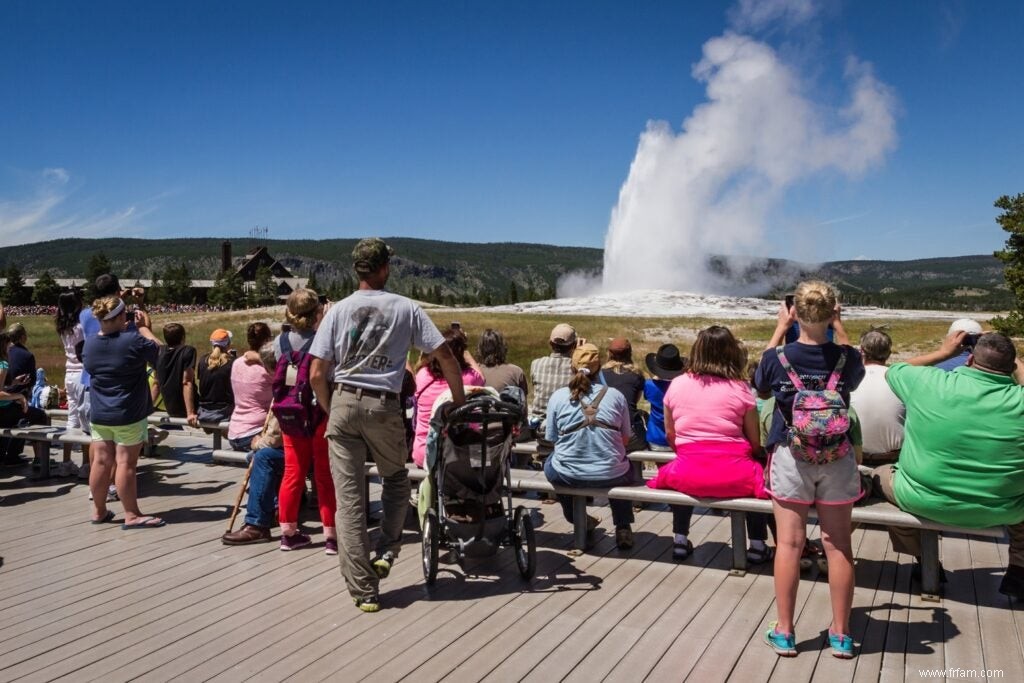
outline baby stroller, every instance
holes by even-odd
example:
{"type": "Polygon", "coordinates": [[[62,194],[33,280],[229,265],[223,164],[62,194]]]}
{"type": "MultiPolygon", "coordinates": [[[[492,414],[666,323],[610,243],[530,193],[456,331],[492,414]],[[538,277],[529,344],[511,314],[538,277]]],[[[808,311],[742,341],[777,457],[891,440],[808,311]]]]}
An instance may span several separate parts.
{"type": "Polygon", "coordinates": [[[494,556],[502,546],[513,546],[520,577],[528,580],[534,575],[536,562],[535,536],[531,517],[523,506],[512,507],[511,476],[511,457],[514,440],[523,416],[522,393],[518,388],[499,394],[492,389],[482,388],[467,396],[466,404],[447,412],[442,406],[450,397],[441,396],[435,406],[427,448],[426,513],[422,522],[422,556],[424,576],[428,586],[436,581],[440,548],[449,549],[460,566],[466,557],[494,556]]]}

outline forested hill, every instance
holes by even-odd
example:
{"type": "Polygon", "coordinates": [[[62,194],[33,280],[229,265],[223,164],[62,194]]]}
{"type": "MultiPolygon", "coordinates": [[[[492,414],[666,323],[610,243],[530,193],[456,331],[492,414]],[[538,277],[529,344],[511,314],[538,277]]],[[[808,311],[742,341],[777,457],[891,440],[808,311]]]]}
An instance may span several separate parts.
{"type": "MultiPolygon", "coordinates": [[[[517,243],[459,243],[407,238],[385,238],[397,250],[393,266],[393,289],[425,299],[450,303],[500,303],[514,297],[520,300],[549,298],[559,277],[572,270],[598,271],[602,265],[601,249],[517,243]]],[[[905,261],[834,261],[816,267],[771,258],[731,268],[739,281],[766,282],[764,294],[777,294],[791,288],[799,278],[817,276],[840,285],[845,302],[911,308],[953,308],[961,310],[1004,310],[1012,304],[1003,279],[1003,265],[990,254],[905,261]]],[[[135,277],[161,276],[168,266],[184,263],[193,279],[214,279],[219,269],[222,239],[66,239],[0,248],[0,267],[16,266],[24,277],[37,277],[47,270],[54,277],[84,277],[89,259],[98,252],[104,253],[117,273],[135,277]]],[[[356,239],[325,240],[267,240],[260,242],[297,277],[314,276],[322,288],[351,279],[350,254],[356,239]]],[[[231,246],[235,257],[243,256],[252,245],[248,239],[234,239],[231,246]]],[[[713,259],[712,267],[730,269],[722,259],[713,259]]]]}

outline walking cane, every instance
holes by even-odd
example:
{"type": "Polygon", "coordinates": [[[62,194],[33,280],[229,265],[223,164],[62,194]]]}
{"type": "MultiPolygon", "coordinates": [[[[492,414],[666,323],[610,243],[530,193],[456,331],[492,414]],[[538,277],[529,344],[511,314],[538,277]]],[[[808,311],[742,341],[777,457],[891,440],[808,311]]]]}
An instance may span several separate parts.
{"type": "Polygon", "coordinates": [[[242,502],[242,500],[247,490],[250,477],[253,466],[253,460],[250,461],[246,471],[239,491],[237,496],[232,514],[230,518],[226,533],[230,533],[232,530],[242,502]]]}

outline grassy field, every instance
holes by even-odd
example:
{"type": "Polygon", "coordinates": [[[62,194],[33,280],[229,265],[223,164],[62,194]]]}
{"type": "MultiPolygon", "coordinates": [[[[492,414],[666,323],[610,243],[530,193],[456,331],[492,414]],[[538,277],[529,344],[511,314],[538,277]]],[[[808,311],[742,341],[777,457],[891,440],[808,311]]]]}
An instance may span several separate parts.
{"type": "MultiPolygon", "coordinates": [[[[427,312],[439,327],[445,327],[457,319],[469,336],[473,350],[480,334],[486,328],[498,329],[504,334],[509,346],[509,361],[527,369],[532,359],[549,353],[547,342],[551,328],[558,322],[568,322],[576,328],[579,335],[605,349],[609,340],[621,336],[631,339],[636,362],[642,366],[644,354],[655,351],[659,345],[668,342],[676,343],[686,355],[698,331],[711,324],[726,324],[747,346],[753,358],[758,355],[774,329],[774,320],[766,319],[762,321],[672,317],[668,318],[639,318],[495,313],[433,308],[427,312]]],[[[224,328],[233,331],[236,344],[245,347],[245,326],[254,321],[266,321],[276,330],[283,318],[283,308],[266,308],[248,311],[154,316],[154,327],[159,337],[162,325],[173,321],[185,324],[189,343],[197,348],[201,355],[209,350],[207,341],[213,329],[224,328]]],[[[887,330],[894,340],[895,358],[906,358],[937,347],[948,328],[948,321],[924,320],[880,320],[850,320],[845,325],[854,342],[869,326],[888,325],[887,330]]],[[[26,326],[29,335],[27,347],[35,354],[38,366],[45,368],[49,382],[63,384],[64,356],[51,318],[38,316],[10,318],[9,323],[20,322],[26,326]]]]}

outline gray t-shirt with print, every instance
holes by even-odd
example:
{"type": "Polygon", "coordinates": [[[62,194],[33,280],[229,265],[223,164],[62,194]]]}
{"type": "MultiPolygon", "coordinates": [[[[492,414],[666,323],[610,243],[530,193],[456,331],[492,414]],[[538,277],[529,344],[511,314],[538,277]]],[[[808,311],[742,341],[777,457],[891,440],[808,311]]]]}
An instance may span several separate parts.
{"type": "Polygon", "coordinates": [[[384,290],[359,290],[332,306],[323,318],[309,353],[317,357],[334,363],[334,382],[369,389],[401,393],[407,355],[412,346],[424,352],[432,352],[445,343],[444,338],[419,305],[407,298],[384,290]]]}

